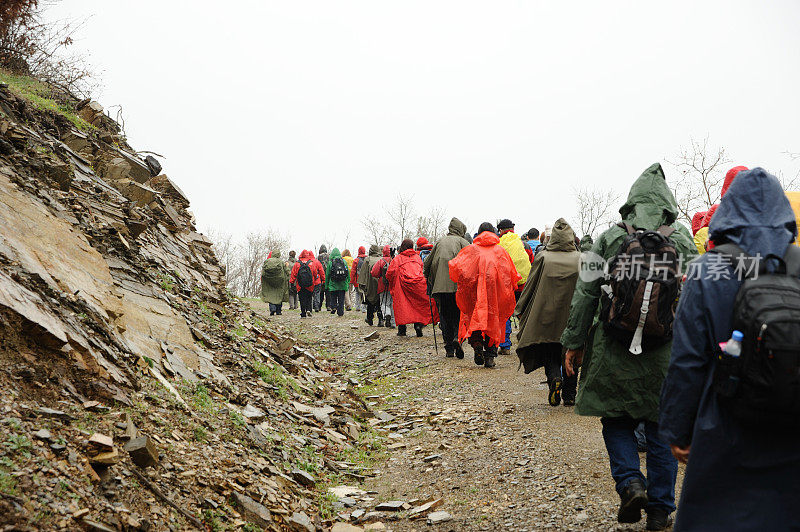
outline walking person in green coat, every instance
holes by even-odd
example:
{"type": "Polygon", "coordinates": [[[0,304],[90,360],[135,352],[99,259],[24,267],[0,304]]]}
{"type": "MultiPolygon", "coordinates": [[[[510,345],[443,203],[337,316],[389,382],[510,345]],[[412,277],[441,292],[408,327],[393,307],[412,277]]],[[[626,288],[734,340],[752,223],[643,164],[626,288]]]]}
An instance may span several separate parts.
{"type": "Polygon", "coordinates": [[[325,288],[331,308],[330,312],[339,316],[344,316],[345,295],[350,286],[350,271],[338,248],[333,249],[326,264],[325,277],[325,288]]]}
{"type": "Polygon", "coordinates": [[[282,304],[289,301],[289,292],[288,283],[290,271],[287,268],[286,263],[282,260],[280,251],[272,251],[263,264],[261,278],[261,299],[269,304],[270,315],[282,315],[282,304]]]}
{"type": "MultiPolygon", "coordinates": [[[[629,346],[611,337],[600,320],[600,305],[603,277],[591,278],[583,274],[575,288],[567,326],[560,341],[567,350],[565,357],[565,372],[570,376],[583,364],[575,409],[579,415],[600,416],[612,473],[621,501],[617,519],[623,523],[639,522],[642,508],[647,510],[647,530],[660,530],[668,526],[669,516],[675,509],[674,501],[677,464],[668,447],[658,436],[659,401],[660,391],[670,360],[671,340],[652,348],[646,345],[640,355],[629,353],[629,346]],[[641,472],[634,429],[644,420],[647,443],[647,480],[641,472]]],[[[627,200],[619,211],[624,222],[637,229],[654,230],[663,226],[670,226],[676,230],[670,237],[684,266],[697,254],[688,230],[677,222],[677,202],[668,187],[660,164],[656,163],[647,169],[632,186],[627,200]]],[[[603,232],[590,251],[606,261],[616,256],[628,233],[618,225],[603,232]]]]}

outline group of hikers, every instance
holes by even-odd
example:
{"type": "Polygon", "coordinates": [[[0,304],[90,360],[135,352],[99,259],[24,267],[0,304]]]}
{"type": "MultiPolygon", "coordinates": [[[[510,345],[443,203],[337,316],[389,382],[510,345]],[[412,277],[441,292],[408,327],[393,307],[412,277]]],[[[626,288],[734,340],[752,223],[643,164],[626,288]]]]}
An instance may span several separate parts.
{"type": "Polygon", "coordinates": [[[678,462],[687,463],[680,506],[675,519],[675,530],[800,529],[800,517],[791,506],[800,494],[800,451],[796,429],[800,427],[800,248],[795,245],[798,218],[778,179],[761,168],[734,167],[726,176],[720,203],[692,219],[692,232],[677,221],[679,208],[658,163],[645,170],[632,186],[617,223],[604,231],[594,242],[589,234],[579,239],[563,217],[540,232],[534,228],[519,236],[511,219],[482,223],[472,236],[460,219],[452,218],[446,235],[436,242],[403,240],[399,247],[360,247],[356,257],[321,247],[317,257],[308,249],[284,262],[276,253],[264,263],[262,297],[270,303],[270,314],[280,314],[285,299],[306,318],[323,308],[342,317],[345,308],[365,311],[367,324],[396,328],[402,337],[410,324],[421,337],[424,325],[439,323],[446,357],[464,358],[463,342],[472,346],[475,364],[492,369],[498,355],[511,354],[512,319],[518,320],[515,352],[526,374],[543,367],[547,377],[549,405],[575,406],[576,414],[599,417],[619,500],[618,522],[638,523],[645,510],[647,530],[667,529],[674,511],[678,462]],[[646,476],[641,472],[639,449],[646,449],[646,476]]]}

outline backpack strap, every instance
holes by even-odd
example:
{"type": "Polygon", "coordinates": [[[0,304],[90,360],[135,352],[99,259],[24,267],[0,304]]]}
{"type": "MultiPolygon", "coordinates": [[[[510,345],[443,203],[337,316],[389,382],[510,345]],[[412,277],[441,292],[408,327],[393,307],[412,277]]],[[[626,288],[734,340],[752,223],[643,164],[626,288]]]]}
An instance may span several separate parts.
{"type": "Polygon", "coordinates": [[[762,272],[760,267],[765,264],[753,264],[758,262],[758,259],[749,255],[741,247],[729,242],[716,246],[707,252],[721,255],[735,269],[740,268],[740,271],[747,273],[748,278],[752,277],[762,272]]]}
{"type": "Polygon", "coordinates": [[[784,256],[784,260],[786,267],[787,275],[795,277],[800,277],[800,247],[791,242],[784,256]]]}
{"type": "Polygon", "coordinates": [[[625,230],[628,235],[633,235],[636,231],[636,229],[631,225],[623,221],[623,222],[618,223],[617,226],[625,230]]]}
{"type": "Polygon", "coordinates": [[[657,232],[666,238],[668,238],[675,232],[675,228],[671,226],[664,225],[656,229],[657,232]]]}

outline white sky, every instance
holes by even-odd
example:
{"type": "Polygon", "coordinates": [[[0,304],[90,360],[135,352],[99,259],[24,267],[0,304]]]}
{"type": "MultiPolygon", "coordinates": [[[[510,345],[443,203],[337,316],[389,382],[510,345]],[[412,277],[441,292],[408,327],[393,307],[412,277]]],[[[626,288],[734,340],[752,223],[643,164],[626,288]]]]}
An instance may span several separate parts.
{"type": "Polygon", "coordinates": [[[103,76],[102,105],[123,104],[129,141],[137,149],[162,153],[165,172],[189,195],[200,228],[214,228],[238,235],[270,227],[290,234],[294,248],[309,248],[336,234],[340,246],[349,229],[351,250],[365,239],[359,220],[364,213],[378,212],[400,192],[414,194],[417,212],[438,204],[468,223],[473,233],[480,221],[511,217],[520,233],[574,214],[574,187],[592,184],[626,193],[631,182],[650,164],[673,155],[694,136],[727,147],[735,163],[796,173],[784,150],[800,151],[800,1],[575,2],[293,1],[62,0],[51,12],[53,19],[90,17],[79,42],[103,76]]]}

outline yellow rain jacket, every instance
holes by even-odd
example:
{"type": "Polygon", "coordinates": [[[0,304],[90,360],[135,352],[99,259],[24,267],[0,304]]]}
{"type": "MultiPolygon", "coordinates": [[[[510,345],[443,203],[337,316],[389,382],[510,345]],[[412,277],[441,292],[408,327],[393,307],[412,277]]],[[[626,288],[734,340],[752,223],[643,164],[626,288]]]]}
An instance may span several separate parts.
{"type": "MultiPolygon", "coordinates": [[[[795,214],[797,224],[800,229],[800,192],[796,191],[790,191],[785,193],[795,214]]],[[[799,243],[796,239],[795,244],[800,245],[800,241],[799,243]]]]}
{"type": "Polygon", "coordinates": [[[531,265],[529,257],[525,250],[520,236],[511,230],[500,237],[499,245],[508,252],[521,279],[518,283],[519,287],[525,284],[531,269],[531,265]]]}
{"type": "Polygon", "coordinates": [[[708,226],[700,228],[695,234],[694,237],[694,243],[700,255],[704,254],[706,251],[706,244],[708,240],[709,227],[708,226]]]}

